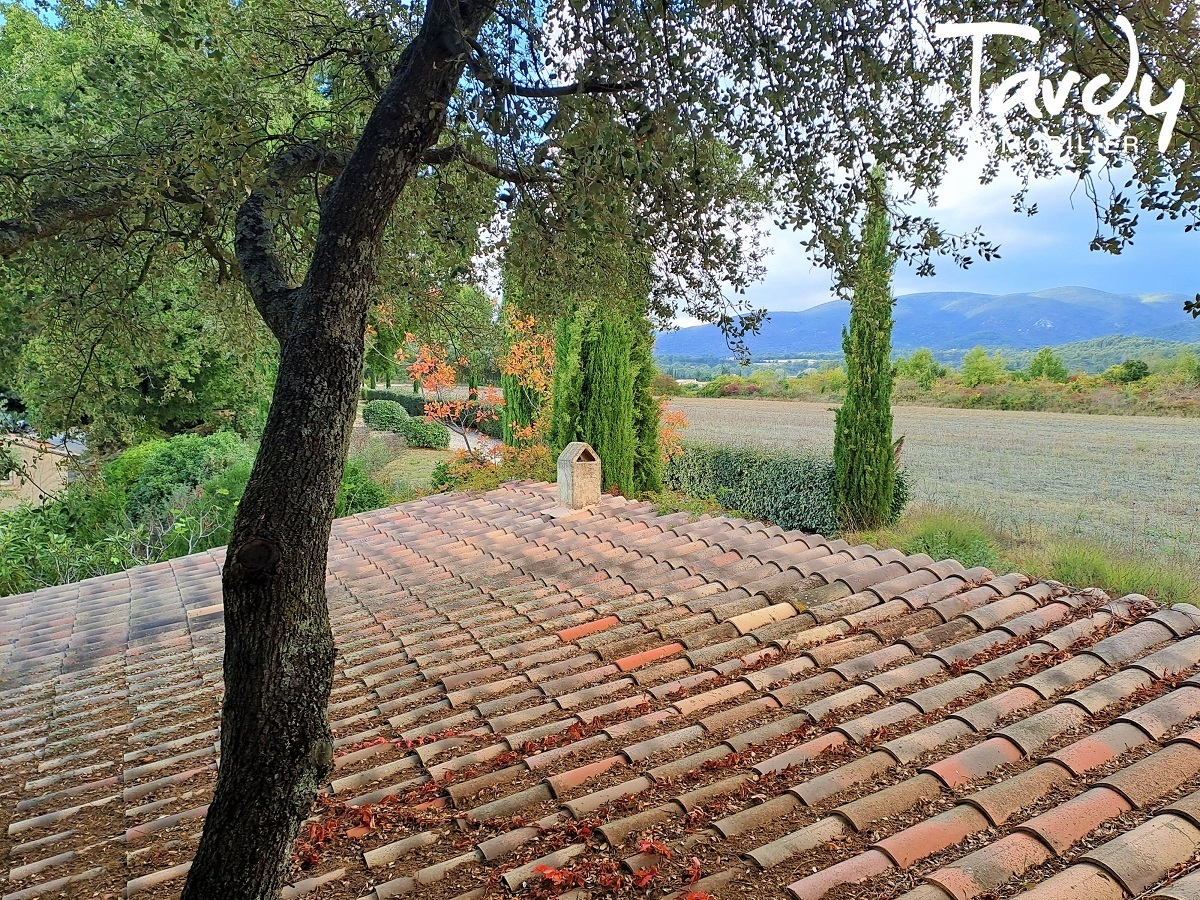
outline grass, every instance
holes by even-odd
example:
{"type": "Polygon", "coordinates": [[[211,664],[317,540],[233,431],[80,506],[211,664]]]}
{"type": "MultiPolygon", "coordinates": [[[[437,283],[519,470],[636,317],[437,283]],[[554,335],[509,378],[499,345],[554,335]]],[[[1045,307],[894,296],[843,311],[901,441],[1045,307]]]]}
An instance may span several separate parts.
{"type": "Polygon", "coordinates": [[[429,487],[431,476],[436,466],[453,455],[452,451],[410,448],[399,435],[381,432],[370,432],[360,425],[352,435],[349,459],[358,463],[372,480],[386,489],[396,503],[415,498],[420,491],[429,487]]]}
{"type": "MultiPolygon", "coordinates": [[[[905,437],[902,462],[911,472],[914,504],[980,511],[1006,533],[1031,541],[1049,535],[1059,544],[1099,545],[1123,558],[1152,558],[1188,570],[1200,556],[1200,419],[1011,412],[923,407],[897,407],[895,435],[905,437]]],[[[833,431],[832,404],[761,400],[675,398],[670,404],[690,419],[686,439],[755,445],[780,449],[830,449],[833,431]]]]}
{"type": "Polygon", "coordinates": [[[1184,561],[1130,556],[1102,544],[1074,538],[1056,539],[1052,534],[1011,534],[974,511],[925,505],[911,508],[897,525],[885,529],[842,535],[853,544],[862,543],[893,547],[908,553],[927,553],[936,559],[955,558],[968,567],[983,565],[999,573],[1018,571],[1042,579],[1058,581],[1074,587],[1100,587],[1115,598],[1138,593],[1164,603],[1187,602],[1200,605],[1200,575],[1194,562],[1190,566],[1184,561]]]}
{"type": "Polygon", "coordinates": [[[378,476],[385,482],[401,482],[428,487],[431,474],[438,464],[449,459],[453,451],[406,448],[396,457],[379,469],[378,476]]]}

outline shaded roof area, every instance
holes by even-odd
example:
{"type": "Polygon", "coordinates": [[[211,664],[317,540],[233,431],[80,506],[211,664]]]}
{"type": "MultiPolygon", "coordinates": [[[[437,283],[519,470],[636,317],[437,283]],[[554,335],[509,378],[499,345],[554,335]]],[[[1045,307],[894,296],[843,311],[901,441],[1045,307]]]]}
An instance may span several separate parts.
{"type": "MultiPolygon", "coordinates": [[[[523,483],[478,496],[441,495],[335,522],[327,591],[339,650],[330,714],[338,746],[334,779],[301,833],[291,896],[342,898],[622,897],[967,898],[1200,898],[1200,727],[1200,611],[1060,586],[727,518],[657,516],[650,506],[614,498],[575,513],[556,505],[551,485],[523,483]]],[[[197,840],[218,764],[222,626],[218,551],[0,601],[0,857],[4,900],[47,896],[176,898],[197,840]]]]}

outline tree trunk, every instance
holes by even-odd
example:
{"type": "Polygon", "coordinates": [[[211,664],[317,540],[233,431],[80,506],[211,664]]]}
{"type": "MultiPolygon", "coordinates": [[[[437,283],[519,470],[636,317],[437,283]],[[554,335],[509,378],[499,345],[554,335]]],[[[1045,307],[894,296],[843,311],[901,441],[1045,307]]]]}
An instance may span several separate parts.
{"type": "Polygon", "coordinates": [[[329,153],[313,146],[292,148],[280,155],[262,190],[252,193],[238,214],[237,251],[242,272],[260,313],[280,341],[281,355],[274,396],[256,463],[234,523],[223,574],[225,643],[220,775],[182,900],[276,900],[286,876],[298,827],[332,768],[332,740],[326,714],[333,673],[334,649],[324,585],[331,522],[353,423],[363,366],[367,312],[376,285],[378,255],[386,223],[401,191],[444,126],[445,110],[461,75],[464,59],[454,50],[463,36],[474,37],[492,10],[483,0],[429,0],[421,32],[405,49],[355,149],[323,196],[317,241],[304,284],[296,289],[285,283],[266,211],[301,175],[328,171],[329,153]]]}
{"type": "MultiPolygon", "coordinates": [[[[333,672],[334,650],[325,591],[325,574],[330,526],[355,412],[363,355],[362,341],[347,340],[344,334],[362,333],[366,316],[344,328],[316,327],[294,331],[282,350],[275,393],[251,482],[240,505],[223,574],[226,635],[224,673],[226,690],[222,719],[220,776],[184,898],[277,898],[287,870],[297,829],[331,770],[333,748],[326,713],[333,672]]],[[[364,302],[344,305],[365,309],[364,302]]]]}

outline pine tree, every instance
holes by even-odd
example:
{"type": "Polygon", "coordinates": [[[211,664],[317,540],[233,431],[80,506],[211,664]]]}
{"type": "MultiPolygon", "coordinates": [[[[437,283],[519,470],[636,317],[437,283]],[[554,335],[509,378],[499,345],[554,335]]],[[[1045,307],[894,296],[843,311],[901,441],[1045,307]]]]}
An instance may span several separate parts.
{"type": "Polygon", "coordinates": [[[893,447],[891,402],[893,378],[890,358],[893,298],[890,285],[894,260],[889,248],[889,229],[885,199],[885,177],[878,167],[869,176],[867,213],[863,229],[848,331],[842,331],[848,383],[845,400],[836,415],[834,452],[836,497],[843,525],[852,528],[872,528],[887,523],[891,517],[894,497],[896,465],[893,447]]]}

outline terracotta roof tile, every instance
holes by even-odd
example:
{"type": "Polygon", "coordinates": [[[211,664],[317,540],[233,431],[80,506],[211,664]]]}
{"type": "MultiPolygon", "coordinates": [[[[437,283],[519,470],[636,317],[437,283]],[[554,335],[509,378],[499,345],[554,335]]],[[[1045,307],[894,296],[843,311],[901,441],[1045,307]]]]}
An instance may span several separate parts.
{"type": "Polygon", "coordinates": [[[834,889],[846,885],[859,884],[886,872],[894,867],[887,855],[877,849],[873,849],[830,866],[789,885],[786,890],[797,900],[818,900],[834,889]]]}
{"type": "Polygon", "coordinates": [[[993,826],[998,827],[1007,823],[1022,810],[1037,803],[1055,788],[1070,781],[1072,773],[1062,766],[1050,761],[1033,767],[969,795],[964,800],[982,811],[993,826]]]}
{"type": "Polygon", "coordinates": [[[1006,836],[925,877],[955,900],[966,900],[991,894],[1007,882],[1031,869],[1048,861],[1052,853],[1041,841],[1030,835],[1018,832],[1006,836]]]}
{"type": "Polygon", "coordinates": [[[1168,812],[1153,817],[1141,825],[1084,854],[1082,859],[1108,873],[1132,895],[1140,894],[1153,886],[1178,865],[1190,860],[1200,847],[1200,830],[1191,822],[1168,812]]]}
{"type": "MultiPolygon", "coordinates": [[[[331,792],[358,805],[433,783],[440,791],[414,806],[435,817],[419,828],[353,829],[366,855],[332,858],[295,887],[333,897],[422,895],[482,900],[480,890],[463,891],[502,862],[518,892],[540,863],[570,868],[581,854],[605,852],[579,831],[542,839],[570,819],[608,818],[597,835],[616,843],[651,834],[702,860],[703,877],[691,887],[718,896],[743,870],[732,859],[775,872],[764,893],[816,896],[864,880],[895,896],[918,876],[899,871],[935,853],[947,857],[906,900],[939,900],[1010,891],[1036,868],[1057,896],[1102,896],[1137,874],[1120,860],[1063,861],[1037,833],[1069,843],[1099,817],[1106,832],[1134,836],[1161,818],[1199,827],[1194,797],[1154,811],[1200,782],[1200,728],[1181,733],[1200,713],[1200,613],[1187,606],[1155,611],[1137,594],[1119,601],[1011,575],[720,518],[657,517],[648,505],[607,498],[596,508],[552,516],[553,486],[516,483],[478,497],[437,496],[334,523],[328,593],[339,660],[330,709],[338,755],[331,792]],[[479,832],[452,827],[461,815],[492,823],[479,832]],[[541,824],[497,831],[511,816],[541,824]],[[952,845],[973,834],[966,856],[952,845]]],[[[110,893],[176,891],[188,850],[153,863],[160,841],[195,838],[214,775],[222,632],[219,552],[0,602],[0,756],[5,757],[13,888],[41,895],[88,881],[110,893]],[[81,826],[99,835],[134,837],[133,845],[87,842],[81,826]]],[[[1188,848],[1165,839],[1143,881],[1188,848]]],[[[625,862],[655,865],[656,854],[637,853],[625,862]]]]}

